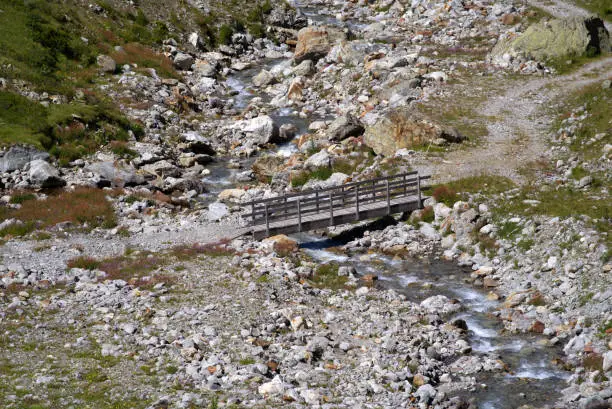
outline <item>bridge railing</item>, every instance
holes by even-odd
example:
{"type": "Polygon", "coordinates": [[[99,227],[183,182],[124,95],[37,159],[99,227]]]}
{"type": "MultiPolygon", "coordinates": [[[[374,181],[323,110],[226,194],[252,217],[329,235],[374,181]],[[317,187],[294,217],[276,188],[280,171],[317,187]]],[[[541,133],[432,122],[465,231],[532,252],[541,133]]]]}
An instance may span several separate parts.
{"type": "Polygon", "coordinates": [[[320,213],[327,213],[330,218],[330,225],[333,225],[334,213],[342,209],[354,207],[356,217],[358,221],[360,208],[368,204],[386,201],[389,214],[392,200],[400,197],[415,196],[420,206],[422,182],[431,176],[421,176],[415,171],[405,173],[356,182],[318,190],[309,190],[250,202],[251,213],[244,216],[251,219],[250,226],[266,225],[267,230],[270,224],[278,221],[298,218],[298,223],[301,227],[303,218],[320,213]]]}

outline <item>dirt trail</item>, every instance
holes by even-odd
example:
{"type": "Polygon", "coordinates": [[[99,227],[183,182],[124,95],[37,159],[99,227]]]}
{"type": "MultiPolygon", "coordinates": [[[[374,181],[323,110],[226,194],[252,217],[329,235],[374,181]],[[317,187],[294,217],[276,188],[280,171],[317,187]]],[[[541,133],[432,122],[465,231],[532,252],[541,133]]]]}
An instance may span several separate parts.
{"type": "Polygon", "coordinates": [[[494,174],[507,177],[519,183],[524,181],[518,170],[546,156],[547,148],[546,139],[552,119],[546,110],[558,98],[588,84],[604,80],[612,74],[612,56],[585,65],[576,71],[567,75],[530,78],[509,81],[500,93],[489,98],[480,106],[479,113],[485,118],[488,134],[478,147],[471,149],[462,149],[450,152],[437,161],[418,163],[414,167],[424,173],[432,174],[435,181],[442,182],[458,178],[482,174],[494,174]]]}
{"type": "MultiPolygon", "coordinates": [[[[592,15],[594,14],[587,10],[583,9],[576,5],[559,0],[546,0],[544,1],[532,0],[527,1],[533,6],[537,7],[546,11],[553,16],[558,18],[562,18],[574,16],[580,16],[584,17],[592,15]]],[[[608,31],[612,31],[612,23],[605,21],[605,25],[608,31]]]]}
{"type": "MultiPolygon", "coordinates": [[[[494,174],[508,177],[519,183],[524,182],[519,170],[546,156],[547,148],[546,140],[552,119],[546,111],[558,98],[586,85],[609,78],[612,74],[612,55],[585,65],[573,73],[560,76],[540,77],[523,80],[512,80],[505,85],[500,93],[489,98],[479,107],[480,114],[485,117],[488,133],[482,144],[474,149],[453,151],[447,154],[440,160],[414,164],[417,170],[433,176],[434,181],[441,182],[481,174],[494,174]]],[[[573,4],[558,0],[527,0],[530,5],[541,8],[557,18],[592,15],[592,13],[573,4]]],[[[612,31],[612,23],[604,22],[608,31],[612,31]]]]}

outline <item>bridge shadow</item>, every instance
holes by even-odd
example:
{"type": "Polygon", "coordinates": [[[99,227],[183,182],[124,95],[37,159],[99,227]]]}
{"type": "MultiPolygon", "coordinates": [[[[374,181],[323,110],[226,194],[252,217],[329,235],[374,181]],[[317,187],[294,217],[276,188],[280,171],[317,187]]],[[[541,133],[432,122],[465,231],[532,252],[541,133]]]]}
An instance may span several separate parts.
{"type": "Polygon", "coordinates": [[[354,227],[344,231],[337,235],[332,237],[327,237],[312,233],[300,233],[292,234],[291,236],[298,240],[300,248],[304,249],[317,250],[333,247],[341,246],[351,241],[361,237],[367,231],[381,230],[391,225],[397,224],[398,220],[391,216],[386,216],[376,220],[363,224],[354,227]]]}

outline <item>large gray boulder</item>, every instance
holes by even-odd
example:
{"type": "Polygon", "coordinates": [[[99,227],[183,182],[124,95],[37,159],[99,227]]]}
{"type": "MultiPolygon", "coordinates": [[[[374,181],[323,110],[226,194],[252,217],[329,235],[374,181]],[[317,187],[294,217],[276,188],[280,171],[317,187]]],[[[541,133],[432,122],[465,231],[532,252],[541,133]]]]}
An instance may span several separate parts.
{"type": "Polygon", "coordinates": [[[44,188],[62,187],[66,185],[66,182],[59,176],[59,171],[52,166],[48,162],[38,159],[29,163],[29,178],[32,185],[44,188]]]}
{"type": "Polygon", "coordinates": [[[212,146],[210,139],[204,136],[197,132],[193,131],[189,131],[181,134],[180,138],[182,142],[179,147],[182,151],[187,152],[191,152],[199,154],[215,155],[216,152],[212,146]]]}
{"type": "Polygon", "coordinates": [[[331,167],[331,158],[329,154],[326,150],[322,150],[317,153],[309,157],[304,163],[304,167],[308,169],[313,170],[324,167],[331,167]]]}
{"type": "Polygon", "coordinates": [[[99,55],[96,61],[98,66],[102,72],[110,73],[114,73],[116,69],[116,63],[113,58],[107,55],[99,55]]]}
{"type": "Polygon", "coordinates": [[[405,108],[398,108],[388,112],[383,116],[373,125],[366,128],[364,139],[365,144],[372,148],[376,154],[387,156],[393,156],[397,150],[404,148],[411,148],[431,143],[439,139],[443,139],[449,142],[461,142],[464,138],[457,130],[442,125],[418,112],[405,108]]]}
{"type": "Polygon", "coordinates": [[[11,172],[22,169],[29,163],[35,160],[48,160],[50,156],[48,153],[40,151],[38,149],[28,146],[15,145],[17,146],[13,146],[0,157],[0,172],[11,172]]]}
{"type": "Polygon", "coordinates": [[[511,35],[500,40],[492,51],[491,55],[494,62],[502,63],[517,57],[542,61],[602,53],[610,52],[611,48],[609,34],[602,20],[597,17],[582,18],[578,17],[563,19],[557,19],[538,23],[531,26],[522,34],[517,37],[511,35]]]}
{"type": "Polygon", "coordinates": [[[354,137],[361,136],[364,132],[365,128],[357,118],[350,114],[345,114],[335,119],[330,125],[327,130],[327,135],[329,140],[341,141],[350,137],[354,137]]]}
{"type": "Polygon", "coordinates": [[[145,180],[143,176],[136,174],[135,168],[124,166],[117,166],[112,162],[100,162],[89,165],[86,170],[94,174],[93,181],[98,187],[120,187],[140,185],[145,183],[145,180]]]}
{"type": "Polygon", "coordinates": [[[251,119],[237,122],[234,126],[234,128],[246,134],[248,138],[258,145],[263,145],[274,142],[277,140],[279,133],[279,129],[277,125],[271,117],[267,115],[263,115],[251,119]]]}
{"type": "Polygon", "coordinates": [[[292,7],[287,3],[281,2],[275,6],[265,18],[267,24],[290,29],[298,29],[308,26],[308,19],[298,10],[292,7]]]}
{"type": "Polygon", "coordinates": [[[264,87],[268,85],[273,84],[276,80],[273,74],[266,70],[261,70],[258,74],[253,77],[252,82],[254,86],[259,87],[264,87]]]}
{"type": "Polygon", "coordinates": [[[193,64],[194,64],[195,60],[191,55],[184,53],[178,52],[174,59],[174,64],[178,69],[183,70],[189,70],[193,64]]]}

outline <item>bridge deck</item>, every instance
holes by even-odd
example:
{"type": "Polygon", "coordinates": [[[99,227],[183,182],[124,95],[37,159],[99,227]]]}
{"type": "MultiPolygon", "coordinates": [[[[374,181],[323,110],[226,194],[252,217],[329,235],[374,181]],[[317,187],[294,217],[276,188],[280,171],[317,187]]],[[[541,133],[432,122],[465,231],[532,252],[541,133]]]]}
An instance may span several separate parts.
{"type": "Polygon", "coordinates": [[[279,234],[287,234],[339,225],[386,215],[416,210],[422,207],[422,203],[419,203],[419,198],[416,196],[401,197],[390,200],[390,210],[385,202],[372,203],[360,206],[359,211],[359,216],[357,217],[355,207],[335,210],[331,218],[329,212],[318,213],[303,217],[300,224],[298,217],[273,222],[269,224],[268,230],[265,225],[254,226],[252,232],[255,239],[258,240],[271,236],[279,234]]]}
{"type": "Polygon", "coordinates": [[[260,239],[273,235],[305,231],[354,222],[371,218],[415,210],[422,207],[423,199],[421,192],[421,183],[430,176],[420,176],[416,171],[388,176],[351,183],[319,190],[310,190],[250,202],[251,213],[245,216],[251,218],[252,233],[255,239],[260,239]]]}

